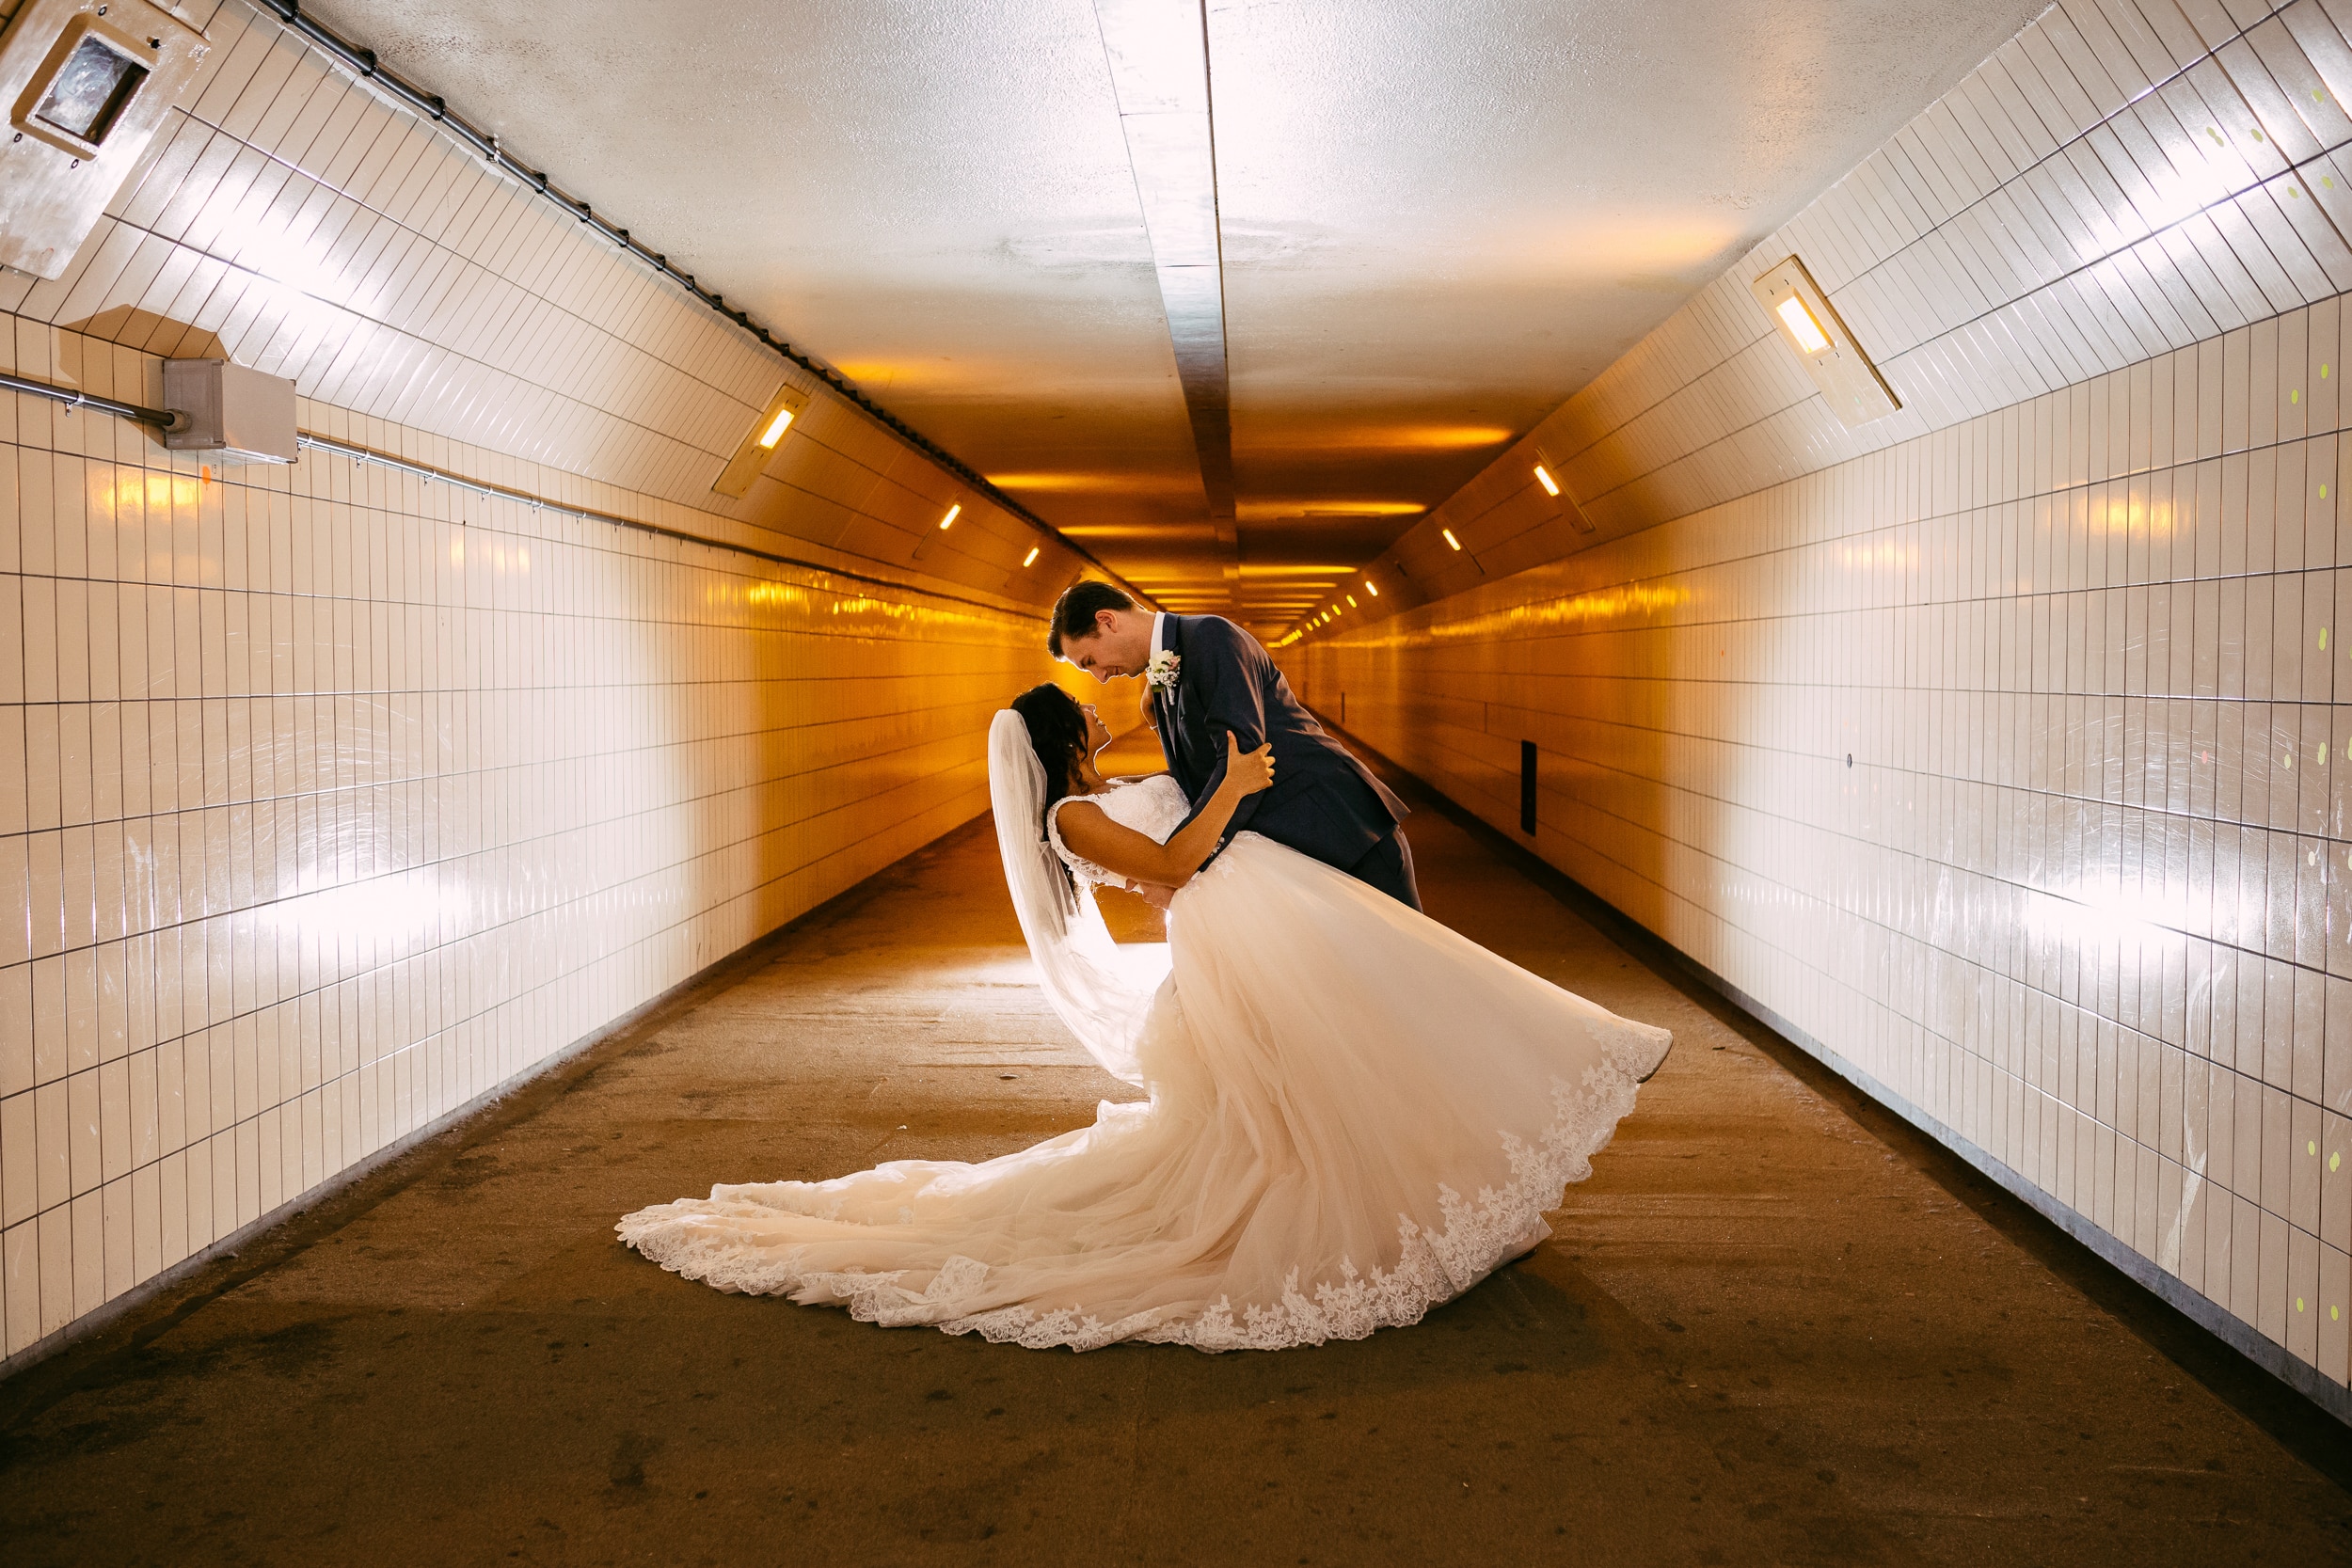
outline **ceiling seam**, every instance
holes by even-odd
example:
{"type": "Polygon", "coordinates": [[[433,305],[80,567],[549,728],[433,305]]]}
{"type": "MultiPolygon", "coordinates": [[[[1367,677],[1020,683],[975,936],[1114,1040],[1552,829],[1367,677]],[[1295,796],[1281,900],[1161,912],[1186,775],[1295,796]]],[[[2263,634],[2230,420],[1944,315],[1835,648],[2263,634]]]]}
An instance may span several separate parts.
{"type": "Polygon", "coordinates": [[[1094,0],[1094,9],[1156,276],[1213,531],[1224,559],[1219,564],[1228,594],[1239,610],[1239,564],[1220,217],[1217,198],[1211,62],[1204,0],[1094,0]]]}

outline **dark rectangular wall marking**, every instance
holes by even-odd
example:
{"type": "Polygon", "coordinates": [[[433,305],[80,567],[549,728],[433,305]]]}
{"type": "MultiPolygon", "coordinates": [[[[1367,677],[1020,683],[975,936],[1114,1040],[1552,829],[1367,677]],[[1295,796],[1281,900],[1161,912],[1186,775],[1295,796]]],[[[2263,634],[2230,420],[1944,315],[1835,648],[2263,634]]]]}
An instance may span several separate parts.
{"type": "Polygon", "coordinates": [[[1520,744],[1520,832],[1532,836],[1536,832],[1537,811],[1537,747],[1533,740],[1522,740],[1520,744]]]}

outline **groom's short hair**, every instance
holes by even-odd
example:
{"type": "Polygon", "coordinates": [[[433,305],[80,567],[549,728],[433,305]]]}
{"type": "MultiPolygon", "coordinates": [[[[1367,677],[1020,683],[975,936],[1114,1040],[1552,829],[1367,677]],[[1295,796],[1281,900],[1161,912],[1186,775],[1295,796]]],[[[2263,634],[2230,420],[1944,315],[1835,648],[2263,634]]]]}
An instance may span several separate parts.
{"type": "Polygon", "coordinates": [[[1063,591],[1054,606],[1048,638],[1049,651],[1057,658],[1063,657],[1064,638],[1082,638],[1093,632],[1100,610],[1130,610],[1136,607],[1132,597],[1110,584],[1097,580],[1080,580],[1063,591]]]}

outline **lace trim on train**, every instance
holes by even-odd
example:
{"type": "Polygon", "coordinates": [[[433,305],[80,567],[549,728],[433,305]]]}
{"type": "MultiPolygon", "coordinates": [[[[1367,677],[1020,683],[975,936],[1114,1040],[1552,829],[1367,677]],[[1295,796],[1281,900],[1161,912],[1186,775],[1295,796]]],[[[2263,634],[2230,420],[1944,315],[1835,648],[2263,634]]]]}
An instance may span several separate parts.
{"type": "Polygon", "coordinates": [[[928,1326],[1029,1348],[1088,1350],[1127,1340],[1184,1344],[1207,1352],[1245,1349],[1273,1350],[1368,1337],[1380,1328],[1410,1325],[1525,1250],[1566,1187],[1590,1178],[1592,1156],[1604,1148],[1636,1101],[1635,1072],[1649,1066],[1643,1043],[1627,1041],[1609,1064],[1587,1069],[1581,1086],[1554,1080],[1554,1120],[1535,1144],[1503,1134],[1513,1180],[1468,1199],[1448,1187],[1438,1189],[1444,1229],[1432,1230],[1400,1215],[1401,1256],[1393,1268],[1365,1274],[1343,1259],[1340,1278],[1304,1291],[1294,1269],[1279,1301],[1235,1305],[1223,1300],[1192,1317],[1152,1311],[1108,1323],[1073,1309],[1043,1311],[1023,1307],[960,1315],[955,1307],[983,1295],[988,1266],[967,1257],[951,1257],[919,1295],[898,1285],[898,1273],[830,1273],[799,1269],[790,1251],[780,1257],[745,1249],[666,1222],[677,1206],[663,1206],[626,1217],[616,1227],[622,1239],[670,1271],[739,1294],[789,1294],[817,1288],[845,1306],[854,1318],[884,1326],[928,1326]]]}

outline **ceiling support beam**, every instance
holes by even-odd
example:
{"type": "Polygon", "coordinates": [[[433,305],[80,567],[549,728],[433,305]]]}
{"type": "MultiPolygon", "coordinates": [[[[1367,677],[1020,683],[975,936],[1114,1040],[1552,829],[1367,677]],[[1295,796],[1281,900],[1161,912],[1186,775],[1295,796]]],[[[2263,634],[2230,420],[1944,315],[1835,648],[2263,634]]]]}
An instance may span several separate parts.
{"type": "Polygon", "coordinates": [[[1224,574],[1230,592],[1239,584],[1227,349],[1211,90],[1204,0],[1093,0],[1114,87],[1191,427],[1210,520],[1225,558],[1224,574]]]}

